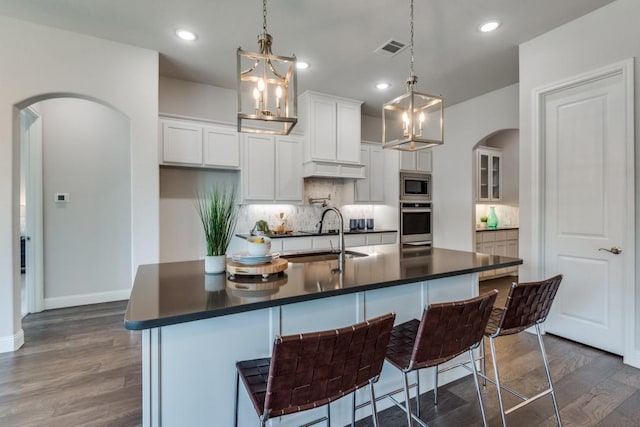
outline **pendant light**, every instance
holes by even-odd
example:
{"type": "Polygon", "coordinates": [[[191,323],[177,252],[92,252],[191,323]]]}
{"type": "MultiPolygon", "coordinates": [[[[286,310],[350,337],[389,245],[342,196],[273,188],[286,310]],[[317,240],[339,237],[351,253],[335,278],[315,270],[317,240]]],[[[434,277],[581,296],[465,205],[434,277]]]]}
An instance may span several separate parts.
{"type": "Polygon", "coordinates": [[[288,135],[297,122],[297,82],[296,59],[295,55],[291,57],[278,56],[272,53],[272,37],[267,31],[267,17],[266,0],[263,0],[263,32],[258,36],[259,52],[250,52],[237,48],[237,87],[238,105],[237,124],[239,132],[288,135]]]}
{"type": "Polygon", "coordinates": [[[382,147],[387,148],[408,151],[419,150],[443,144],[443,97],[416,92],[417,78],[414,73],[414,13],[413,0],[410,0],[410,51],[411,55],[410,70],[410,75],[406,82],[408,92],[383,105],[383,130],[382,147]]]}

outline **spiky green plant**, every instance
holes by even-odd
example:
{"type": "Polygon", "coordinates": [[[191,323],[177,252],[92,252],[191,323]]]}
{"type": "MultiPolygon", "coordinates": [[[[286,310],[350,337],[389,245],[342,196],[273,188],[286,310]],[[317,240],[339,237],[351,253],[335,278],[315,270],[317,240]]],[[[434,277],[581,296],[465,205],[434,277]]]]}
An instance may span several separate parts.
{"type": "Polygon", "coordinates": [[[236,192],[234,187],[232,190],[215,186],[202,196],[198,195],[195,202],[197,211],[201,220],[204,230],[207,248],[207,256],[215,256],[224,255],[232,238],[237,219],[236,192]]]}

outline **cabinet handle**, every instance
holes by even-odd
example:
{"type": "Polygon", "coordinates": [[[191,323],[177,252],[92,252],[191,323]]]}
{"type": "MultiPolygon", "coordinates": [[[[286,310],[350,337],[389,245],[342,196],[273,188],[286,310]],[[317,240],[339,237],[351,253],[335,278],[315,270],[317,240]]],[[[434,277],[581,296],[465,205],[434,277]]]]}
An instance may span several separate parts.
{"type": "Polygon", "coordinates": [[[604,251],[609,252],[615,255],[621,254],[622,253],[622,249],[616,246],[614,246],[610,248],[612,249],[601,248],[597,249],[600,251],[604,251]]]}

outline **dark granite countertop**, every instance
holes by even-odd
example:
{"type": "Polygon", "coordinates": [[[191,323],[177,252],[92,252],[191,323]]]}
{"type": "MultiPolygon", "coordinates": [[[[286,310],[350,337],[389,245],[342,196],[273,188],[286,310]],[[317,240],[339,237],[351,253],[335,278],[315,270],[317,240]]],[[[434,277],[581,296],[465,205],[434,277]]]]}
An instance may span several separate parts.
{"type": "MultiPolygon", "coordinates": [[[[323,232],[321,233],[309,231],[293,231],[288,233],[282,234],[267,234],[271,238],[281,238],[300,237],[319,236],[338,235],[337,229],[335,232],[323,232]]],[[[345,230],[344,233],[345,235],[354,234],[373,234],[378,233],[397,232],[397,230],[391,229],[366,229],[362,230],[345,230]]],[[[250,233],[237,233],[236,236],[243,239],[247,239],[250,235],[250,233]]]]}
{"type": "Polygon", "coordinates": [[[286,271],[268,279],[240,277],[234,280],[223,275],[204,275],[204,260],[143,265],[139,266],[125,315],[124,324],[127,329],[136,330],[146,329],[311,300],[422,281],[442,278],[522,264],[522,259],[501,256],[428,247],[402,251],[398,245],[380,245],[355,248],[351,249],[370,256],[346,259],[343,273],[333,271],[337,266],[337,260],[302,263],[289,263],[286,271]]]}
{"type": "Polygon", "coordinates": [[[518,230],[520,226],[497,226],[499,227],[491,228],[487,228],[489,227],[484,228],[480,228],[476,227],[476,231],[480,232],[491,231],[510,230],[518,230]]]}

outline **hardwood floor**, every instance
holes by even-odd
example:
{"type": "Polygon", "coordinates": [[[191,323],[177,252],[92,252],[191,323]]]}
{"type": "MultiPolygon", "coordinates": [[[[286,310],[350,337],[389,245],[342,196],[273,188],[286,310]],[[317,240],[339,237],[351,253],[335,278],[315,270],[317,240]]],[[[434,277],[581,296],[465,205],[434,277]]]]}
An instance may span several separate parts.
{"type": "Polygon", "coordinates": [[[141,424],[141,332],[126,331],[122,325],[126,301],[47,311],[29,315],[24,318],[25,345],[15,353],[0,354],[0,426],[133,426],[141,424]]]}
{"type": "MultiPolygon", "coordinates": [[[[24,319],[25,345],[15,353],[0,354],[0,426],[136,426],[141,424],[141,333],[124,329],[122,324],[126,302],[110,303],[56,310],[29,315],[24,319]]],[[[548,354],[564,426],[640,426],[640,370],[623,365],[619,357],[547,334],[544,339],[548,354]]],[[[533,394],[544,385],[544,374],[534,335],[524,333],[497,340],[502,380],[525,393],[533,394]]],[[[432,391],[421,396],[422,416],[432,427],[482,425],[471,377],[440,387],[438,408],[432,406],[432,391]]],[[[507,421],[513,426],[556,426],[551,399],[546,397],[508,416],[507,421]]],[[[500,422],[495,388],[489,384],[483,394],[489,426],[499,426],[500,422]]],[[[404,415],[396,407],[381,412],[381,426],[404,426],[404,415]]],[[[513,277],[481,282],[481,289],[500,289],[499,298],[504,298],[513,277]]],[[[371,425],[370,420],[362,420],[356,424],[361,427],[371,425]]],[[[516,403],[508,396],[507,405],[516,403]]]]}

